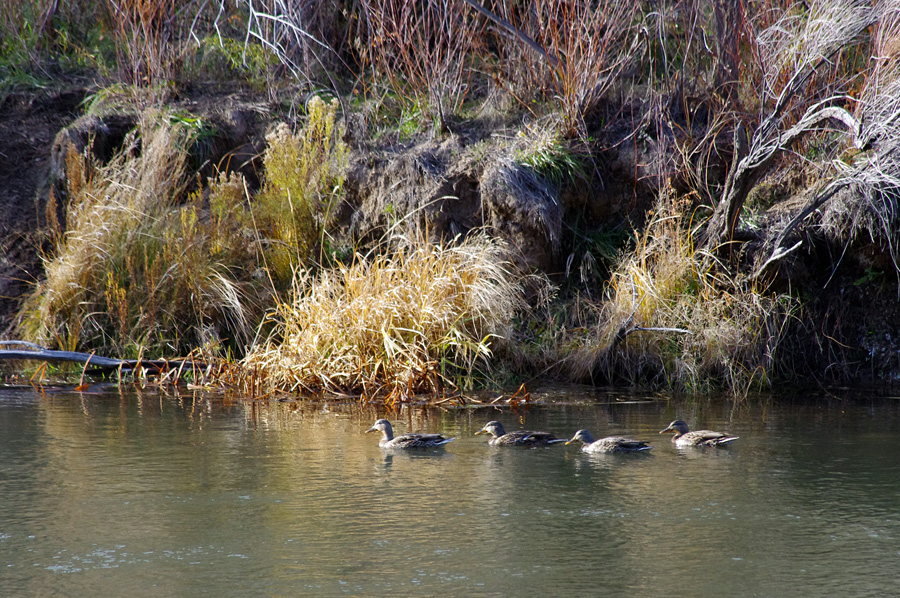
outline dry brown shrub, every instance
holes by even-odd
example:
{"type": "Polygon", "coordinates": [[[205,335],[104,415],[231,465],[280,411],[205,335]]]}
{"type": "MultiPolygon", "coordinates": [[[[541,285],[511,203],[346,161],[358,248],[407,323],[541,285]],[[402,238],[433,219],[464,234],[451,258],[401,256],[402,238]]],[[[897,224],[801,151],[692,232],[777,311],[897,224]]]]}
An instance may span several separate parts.
{"type": "Polygon", "coordinates": [[[752,285],[726,275],[710,255],[695,248],[683,219],[669,208],[662,208],[638,238],[635,252],[623,255],[610,280],[608,298],[593,334],[571,353],[568,365],[577,378],[600,374],[608,380],[624,379],[633,383],[650,381],[669,387],[698,391],[723,386],[736,394],[743,394],[754,384],[767,385],[774,362],[774,354],[791,311],[791,301],[788,297],[764,294],[752,285]]]}

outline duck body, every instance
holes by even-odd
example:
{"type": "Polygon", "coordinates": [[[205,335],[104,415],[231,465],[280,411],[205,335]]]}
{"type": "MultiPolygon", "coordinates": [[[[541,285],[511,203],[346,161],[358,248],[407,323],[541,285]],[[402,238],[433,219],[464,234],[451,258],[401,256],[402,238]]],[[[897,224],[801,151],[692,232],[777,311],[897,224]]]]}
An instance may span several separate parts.
{"type": "Polygon", "coordinates": [[[659,433],[674,432],[672,440],[677,447],[710,446],[724,446],[740,437],[730,435],[726,433],[709,430],[697,430],[691,431],[686,423],[681,420],[675,420],[659,433]]]}
{"type": "Polygon", "coordinates": [[[367,432],[381,431],[383,435],[379,443],[379,447],[387,449],[425,449],[442,447],[456,438],[448,438],[440,434],[410,433],[394,437],[391,423],[384,419],[378,419],[367,432]]]}
{"type": "Polygon", "coordinates": [[[516,446],[535,447],[565,442],[565,439],[556,438],[554,435],[548,432],[521,430],[517,430],[510,432],[506,432],[502,424],[497,421],[491,421],[475,434],[490,433],[491,437],[488,444],[492,446],[516,446]]]}
{"type": "Polygon", "coordinates": [[[618,453],[638,452],[653,449],[647,442],[621,436],[608,436],[595,441],[591,433],[583,429],[577,431],[571,440],[566,442],[567,445],[577,442],[582,442],[581,451],[588,453],[602,453],[607,454],[618,453]]]}

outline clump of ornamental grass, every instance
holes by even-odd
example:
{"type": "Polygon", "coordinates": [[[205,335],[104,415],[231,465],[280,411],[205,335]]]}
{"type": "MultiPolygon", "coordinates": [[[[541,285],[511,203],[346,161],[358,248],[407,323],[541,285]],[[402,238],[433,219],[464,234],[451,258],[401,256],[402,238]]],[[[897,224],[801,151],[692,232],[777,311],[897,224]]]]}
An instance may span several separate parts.
{"type": "Polygon", "coordinates": [[[243,362],[252,393],[277,389],[290,392],[337,391],[399,400],[414,393],[433,392],[490,374],[492,348],[507,338],[515,312],[524,307],[520,278],[511,273],[501,244],[481,234],[446,246],[427,242],[426,235],[416,235],[376,254],[356,256],[350,265],[341,264],[313,275],[298,271],[292,300],[278,304],[271,316],[275,327],[267,341],[253,348],[243,362]]]}
{"type": "Polygon", "coordinates": [[[244,186],[239,179],[221,177],[211,185],[208,211],[199,193],[187,193],[186,162],[191,141],[190,130],[162,116],[154,118],[145,117],[139,128],[140,145],[134,136],[110,162],[100,167],[70,148],[68,155],[68,180],[67,231],[57,229],[55,254],[46,261],[46,279],[38,284],[23,308],[20,328],[25,338],[46,346],[136,357],[142,353],[185,354],[198,347],[214,348],[224,338],[241,348],[262,317],[261,301],[266,292],[262,277],[254,276],[256,245],[241,218],[244,186]]]}
{"type": "Polygon", "coordinates": [[[53,257],[47,259],[46,280],[40,283],[23,309],[20,328],[27,340],[71,350],[91,350],[134,357],[144,353],[185,354],[197,348],[216,348],[225,340],[228,348],[242,353],[260,322],[270,295],[290,288],[292,269],[308,265],[324,238],[324,227],[341,183],[347,148],[334,139],[335,106],[315,99],[310,102],[308,124],[297,133],[281,127],[268,139],[265,186],[251,204],[240,175],[220,175],[209,183],[208,193],[189,192],[189,151],[200,133],[187,119],[146,115],[136,133],[109,163],[101,166],[72,150],[67,154],[68,196],[65,233],[57,219],[55,197],[47,211],[57,244],[53,257]]]}
{"type": "Polygon", "coordinates": [[[669,387],[702,392],[722,385],[737,394],[744,394],[754,383],[765,387],[774,364],[774,353],[782,337],[791,309],[789,297],[765,295],[752,285],[726,276],[709,254],[696,250],[684,221],[672,208],[660,210],[642,233],[638,234],[635,251],[622,255],[609,282],[608,299],[602,306],[596,327],[572,347],[566,363],[577,378],[591,376],[634,383],[648,381],[669,387]]]}

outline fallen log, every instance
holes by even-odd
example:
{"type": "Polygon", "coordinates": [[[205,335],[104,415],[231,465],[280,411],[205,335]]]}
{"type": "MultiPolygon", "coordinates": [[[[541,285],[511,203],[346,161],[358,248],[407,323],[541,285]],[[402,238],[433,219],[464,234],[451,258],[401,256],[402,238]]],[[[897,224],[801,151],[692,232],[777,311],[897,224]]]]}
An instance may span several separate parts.
{"type": "Polygon", "coordinates": [[[208,364],[191,358],[177,359],[164,359],[150,360],[144,359],[128,360],[105,357],[90,353],[50,350],[33,343],[22,341],[0,341],[0,346],[17,346],[28,347],[24,349],[0,349],[0,360],[21,360],[38,361],[52,363],[80,363],[95,370],[99,370],[109,372],[117,370],[132,370],[142,369],[159,372],[176,368],[192,367],[205,368],[208,364]]]}

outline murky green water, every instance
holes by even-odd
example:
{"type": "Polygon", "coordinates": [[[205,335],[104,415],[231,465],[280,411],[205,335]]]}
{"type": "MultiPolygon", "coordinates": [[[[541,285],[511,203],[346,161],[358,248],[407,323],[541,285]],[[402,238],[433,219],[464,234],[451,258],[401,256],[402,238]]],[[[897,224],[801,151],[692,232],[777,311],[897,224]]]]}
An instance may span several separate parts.
{"type": "Polygon", "coordinates": [[[292,403],[263,404],[111,391],[87,394],[0,390],[0,596],[324,596],[577,594],[599,595],[881,596],[895,594],[900,555],[900,399],[750,399],[738,406],[721,400],[617,402],[614,395],[586,392],[567,397],[569,404],[533,408],[519,415],[507,410],[406,411],[389,415],[399,432],[414,429],[450,433],[458,438],[441,452],[385,454],[373,434],[362,433],[380,413],[352,405],[302,408],[292,403]],[[527,427],[567,435],[584,426],[597,435],[627,433],[655,444],[649,454],[590,457],[570,445],[532,450],[491,448],[473,433],[491,418],[516,428],[520,417],[527,427]],[[675,418],[740,435],[730,449],[679,451],[659,431],[675,418]]]}

